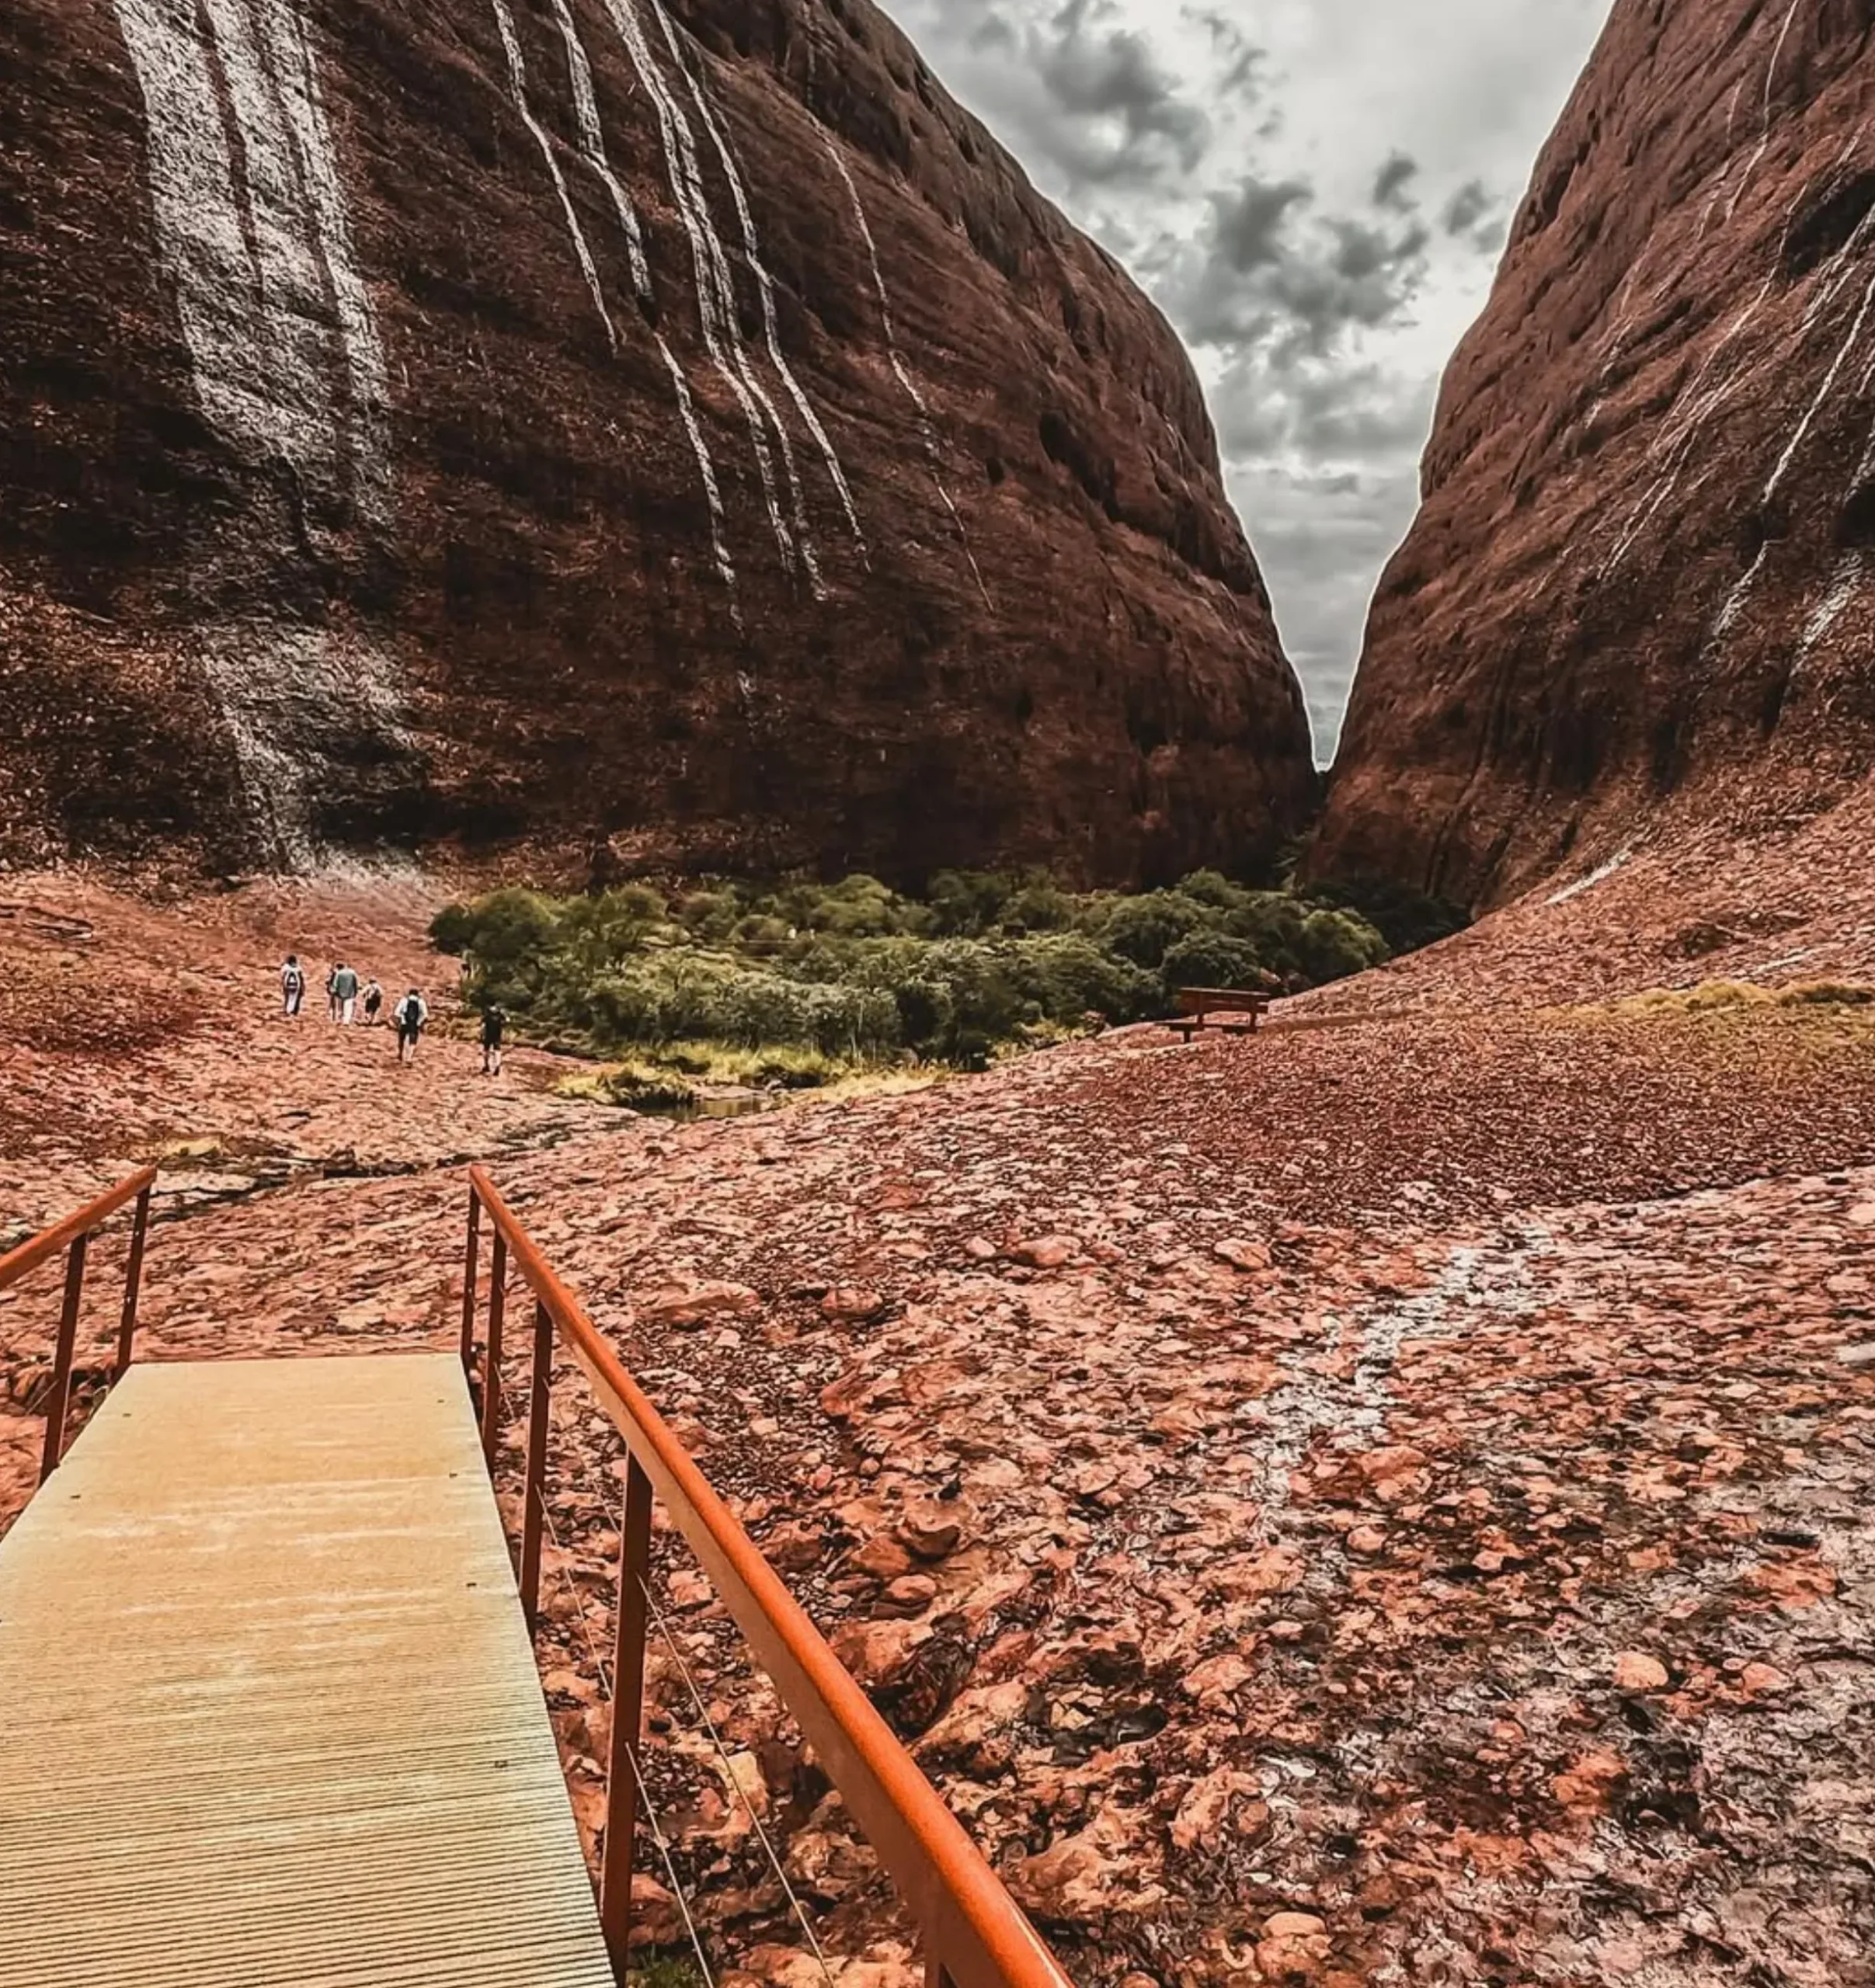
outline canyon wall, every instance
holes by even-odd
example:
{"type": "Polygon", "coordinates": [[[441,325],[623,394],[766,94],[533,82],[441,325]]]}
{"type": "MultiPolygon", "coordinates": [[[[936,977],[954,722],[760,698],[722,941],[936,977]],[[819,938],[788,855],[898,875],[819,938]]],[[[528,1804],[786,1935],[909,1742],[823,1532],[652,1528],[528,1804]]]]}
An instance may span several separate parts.
{"type": "Polygon", "coordinates": [[[1875,735],[1875,0],[1619,0],[1585,75],[1537,166],[1488,308],[1449,370],[1423,471],[1423,511],[1380,583],[1326,822],[1312,859],[1319,869],[1379,871],[1477,904],[1501,900],[1552,871],[1592,874],[1641,846],[1702,831],[1780,827],[1828,805],[1868,777],[1875,735]]]}
{"type": "Polygon", "coordinates": [[[868,0],[9,0],[0,33],[0,858],[189,850],[219,866],[314,865],[346,849],[523,850],[565,867],[868,866],[903,878],[946,863],[1041,862],[1087,881],[1262,861],[1302,825],[1314,796],[1306,719],[1253,558],[1223,494],[1214,436],[1186,355],[1122,269],[1064,223],[868,0]]]}

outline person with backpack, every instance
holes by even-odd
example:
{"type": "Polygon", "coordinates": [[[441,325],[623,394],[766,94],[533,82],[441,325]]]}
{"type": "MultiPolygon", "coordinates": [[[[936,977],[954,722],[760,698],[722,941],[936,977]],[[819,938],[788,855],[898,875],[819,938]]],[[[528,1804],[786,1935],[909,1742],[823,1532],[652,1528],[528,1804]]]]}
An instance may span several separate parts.
{"type": "Polygon", "coordinates": [[[367,1027],[375,1027],[378,1022],[384,999],[383,989],[377,979],[373,977],[366,986],[363,999],[364,1012],[367,1027]]]}
{"type": "Polygon", "coordinates": [[[353,1022],[360,983],[358,974],[347,964],[342,963],[336,968],[332,978],[332,992],[337,1010],[336,1017],[342,1024],[349,1025],[353,1022]]]}
{"type": "Polygon", "coordinates": [[[501,1073],[503,1046],[506,1021],[505,1010],[498,1004],[491,1004],[484,1010],[481,1034],[483,1075],[498,1076],[501,1073]]]}
{"type": "Polygon", "coordinates": [[[336,989],[339,968],[336,963],[329,972],[325,989],[328,996],[329,1019],[336,1024],[339,1019],[339,1004],[336,989]]]}
{"type": "Polygon", "coordinates": [[[288,956],[280,971],[280,980],[283,1005],[283,1014],[285,1018],[296,1018],[300,1013],[306,985],[306,975],[296,955],[288,956]]]}
{"type": "Polygon", "coordinates": [[[397,1030],[399,1063],[413,1063],[418,1041],[427,1020],[428,1010],[419,990],[413,986],[398,1004],[393,1016],[397,1030]]]}

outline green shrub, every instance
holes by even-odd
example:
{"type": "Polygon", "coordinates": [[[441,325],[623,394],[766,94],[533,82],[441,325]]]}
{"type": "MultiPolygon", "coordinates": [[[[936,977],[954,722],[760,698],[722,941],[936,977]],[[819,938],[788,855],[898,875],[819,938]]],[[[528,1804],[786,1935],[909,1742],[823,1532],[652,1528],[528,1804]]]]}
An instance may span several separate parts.
{"type": "Polygon", "coordinates": [[[1178,894],[1216,912],[1228,913],[1237,909],[1251,893],[1243,886],[1233,882],[1214,869],[1195,872],[1183,879],[1177,887],[1178,894]]]}
{"type": "Polygon", "coordinates": [[[723,890],[694,892],[684,898],[677,906],[677,920],[694,939],[722,944],[731,940],[744,922],[740,901],[734,892],[723,890]]]}
{"type": "Polygon", "coordinates": [[[1076,901],[1045,878],[1031,879],[1005,903],[1000,918],[1003,930],[1013,933],[1053,933],[1067,931],[1075,922],[1076,901]]]}
{"type": "Polygon", "coordinates": [[[1212,919],[1206,907],[1178,892],[1162,891],[1146,895],[1120,898],[1111,902],[1098,934],[1104,948],[1145,968],[1159,970],[1171,948],[1184,937],[1211,924],[1212,919]]]}
{"type": "Polygon", "coordinates": [[[1214,872],[1195,872],[1180,888],[1130,895],[1070,894],[1039,875],[950,871],[934,880],[928,902],[908,898],[864,874],[830,885],[797,881],[767,889],[717,882],[666,896],[642,883],[565,901],[510,888],[437,914],[433,934],[469,960],[471,1002],[500,1001],[529,1033],[612,1050],[634,1048],[665,1072],[712,1079],[773,1055],[779,1064],[740,1080],[803,1085],[913,1057],[929,1063],[980,1067],[1005,1046],[1025,1046],[1083,1029],[1090,1017],[1123,1024],[1164,1012],[1168,991],[1188,984],[1300,986],[1358,970],[1386,956],[1384,939],[1358,914],[1282,891],[1250,889],[1214,872]]]}
{"type": "Polygon", "coordinates": [[[453,902],[437,914],[429,926],[429,937],[437,951],[448,956],[460,957],[468,950],[476,915],[471,907],[453,902]]]}
{"type": "Polygon", "coordinates": [[[1158,1006],[1159,983],[1153,975],[1129,961],[1104,952],[1084,934],[1062,933],[1011,942],[1008,951],[1018,990],[1048,1021],[1063,1025],[1077,1025],[1088,1014],[1097,1013],[1111,1024],[1146,1019],[1158,1006]]]}
{"type": "Polygon", "coordinates": [[[1383,963],[1390,956],[1385,940],[1367,921],[1352,912],[1318,909],[1309,913],[1303,922],[1296,951],[1302,971],[1310,982],[1319,985],[1356,974],[1383,963]]]}
{"type": "Polygon", "coordinates": [[[499,890],[477,901],[461,929],[465,951],[482,966],[499,969],[532,962],[551,947],[556,936],[562,909],[544,896],[528,890],[512,887],[499,890]]]}
{"type": "Polygon", "coordinates": [[[1162,968],[1164,989],[1169,996],[1185,988],[1264,991],[1274,985],[1274,978],[1266,969],[1254,943],[1222,931],[1195,932],[1177,943],[1167,954],[1162,968]]]}
{"type": "Polygon", "coordinates": [[[944,871],[932,878],[928,898],[937,934],[941,937],[979,937],[1001,919],[1004,909],[1019,889],[1018,879],[1000,873],[944,871]]]}
{"type": "Polygon", "coordinates": [[[1358,875],[1345,878],[1327,878],[1309,885],[1306,894],[1317,902],[1356,912],[1381,934],[1393,954],[1403,954],[1421,949],[1466,928],[1473,921],[1462,906],[1389,879],[1358,875]]]}

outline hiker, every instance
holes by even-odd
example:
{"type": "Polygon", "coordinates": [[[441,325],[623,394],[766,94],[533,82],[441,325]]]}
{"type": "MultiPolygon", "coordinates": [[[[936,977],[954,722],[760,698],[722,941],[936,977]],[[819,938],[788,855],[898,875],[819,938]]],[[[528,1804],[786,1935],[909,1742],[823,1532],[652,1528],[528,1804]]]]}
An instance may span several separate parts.
{"type": "Polygon", "coordinates": [[[288,956],[280,971],[280,980],[283,1004],[283,1014],[287,1018],[296,1018],[300,1013],[306,985],[306,976],[296,954],[288,956]]]}
{"type": "Polygon", "coordinates": [[[412,987],[397,1006],[393,1017],[396,1025],[399,1062],[413,1063],[418,1041],[427,1019],[428,1010],[418,989],[412,987]]]}
{"type": "Polygon", "coordinates": [[[332,989],[336,1009],[336,1019],[346,1026],[351,1024],[354,1020],[357,1001],[360,989],[360,977],[355,970],[342,962],[334,971],[332,989]]]}
{"type": "Polygon", "coordinates": [[[492,1004],[484,1011],[481,1035],[483,1074],[499,1076],[502,1069],[502,1053],[506,1020],[505,1010],[498,1004],[492,1004]]]}
{"type": "Polygon", "coordinates": [[[329,972],[325,988],[328,996],[329,1019],[336,1023],[339,1020],[340,1009],[336,989],[339,967],[336,963],[329,972]]]}
{"type": "Polygon", "coordinates": [[[370,1027],[377,1025],[384,999],[383,989],[376,978],[373,977],[366,987],[363,998],[363,1006],[366,1024],[370,1027]]]}

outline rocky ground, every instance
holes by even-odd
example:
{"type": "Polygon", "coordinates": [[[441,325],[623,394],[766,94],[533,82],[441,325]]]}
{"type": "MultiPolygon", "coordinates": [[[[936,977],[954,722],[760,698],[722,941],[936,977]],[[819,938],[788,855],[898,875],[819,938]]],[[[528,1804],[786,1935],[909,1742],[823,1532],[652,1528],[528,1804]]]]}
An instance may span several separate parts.
{"type": "MultiPolygon", "coordinates": [[[[485,1152],[530,1224],[1080,1979],[1418,1983],[1866,1985],[1875,1890],[1875,1012],[1839,1004],[1696,1009],[1599,999],[1673,978],[1668,916],[1653,947],[1613,876],[1557,905],[1529,905],[1421,962],[1303,1005],[1381,1019],[1186,1047],[1129,1031],[925,1093],[677,1128],[552,1100],[536,1058],[485,1085],[467,1044],[440,1037],[414,1073],[387,1072],[382,1041],[272,1017],[270,972],[286,929],[419,971],[415,904],[381,891],[144,909],[71,878],[21,881],[0,932],[5,1122],[0,1219],[29,1219],[178,1138],[266,1138],[287,1157],[211,1197],[186,1164],[166,1176],[145,1311],[152,1357],[449,1340],[457,1317],[462,1155],[485,1152]],[[64,972],[127,994],[82,1044],[45,1024],[64,972]],[[183,959],[208,984],[199,1001],[151,1002],[183,959]]],[[[760,1812],[849,1988],[882,1988],[910,1958],[874,1868],[773,1701],[746,1679],[708,1588],[663,1534],[651,1781],[716,1957],[805,1987],[819,1970],[798,1948],[750,1812],[760,1812]]],[[[560,1388],[544,1667],[583,1825],[597,1823],[617,1446],[569,1376],[560,1388]]],[[[56,1291],[43,1277],[0,1308],[14,1507],[39,1426],[26,1413],[56,1291]]],[[[649,1927],[676,1935],[670,1905],[648,1892],[649,1927]]]]}

